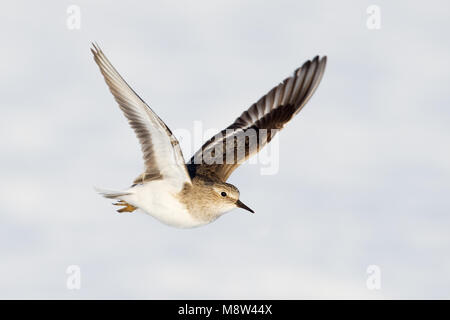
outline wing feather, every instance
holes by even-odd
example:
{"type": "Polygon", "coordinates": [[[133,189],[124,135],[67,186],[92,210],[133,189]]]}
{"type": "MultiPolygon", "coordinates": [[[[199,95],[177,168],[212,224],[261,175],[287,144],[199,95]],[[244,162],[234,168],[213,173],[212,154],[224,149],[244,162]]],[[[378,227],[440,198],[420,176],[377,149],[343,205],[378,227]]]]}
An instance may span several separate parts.
{"type": "Polygon", "coordinates": [[[166,125],[126,82],[108,60],[98,45],[93,44],[92,52],[94,56],[95,61],[99,67],[109,88],[120,108],[123,112],[134,131],[141,145],[145,167],[144,173],[137,178],[133,183],[142,183],[149,180],[162,179],[171,179],[177,183],[183,184],[186,182],[191,183],[180,147],[178,141],[166,125]]]}
{"type": "Polygon", "coordinates": [[[308,60],[289,77],[272,89],[238,117],[232,124],[205,143],[190,160],[188,167],[191,177],[198,175],[203,175],[225,181],[237,167],[271,141],[275,134],[301,110],[308,101],[321,81],[326,65],[326,57],[319,58],[317,55],[312,61],[308,60]]]}

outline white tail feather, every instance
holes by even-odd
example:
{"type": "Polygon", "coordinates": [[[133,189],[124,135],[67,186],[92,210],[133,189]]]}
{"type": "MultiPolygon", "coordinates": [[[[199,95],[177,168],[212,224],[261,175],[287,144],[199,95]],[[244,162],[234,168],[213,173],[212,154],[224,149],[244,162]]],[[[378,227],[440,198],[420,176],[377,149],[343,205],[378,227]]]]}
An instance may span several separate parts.
{"type": "Polygon", "coordinates": [[[111,199],[116,199],[120,197],[125,196],[131,195],[131,193],[126,191],[115,191],[97,188],[98,187],[94,187],[95,191],[97,192],[106,198],[111,199]]]}

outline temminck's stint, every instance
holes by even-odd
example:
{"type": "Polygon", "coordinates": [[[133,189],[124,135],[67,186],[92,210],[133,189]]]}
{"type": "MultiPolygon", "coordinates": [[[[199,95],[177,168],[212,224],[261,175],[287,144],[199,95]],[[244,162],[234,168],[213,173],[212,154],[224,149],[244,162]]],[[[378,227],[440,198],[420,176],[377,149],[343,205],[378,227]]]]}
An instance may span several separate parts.
{"type": "Polygon", "coordinates": [[[122,191],[112,191],[97,189],[104,197],[117,200],[116,205],[123,206],[118,212],[130,212],[140,209],[164,223],[171,226],[182,228],[201,226],[214,221],[223,214],[237,207],[254,212],[239,200],[239,190],[234,186],[226,182],[231,173],[242,163],[268,143],[278,131],[300,111],[315,91],[323,75],[326,64],[326,57],[315,57],[312,61],[307,61],[290,76],[255,103],[229,126],[204,144],[188,163],[185,163],[178,141],[166,125],[143,100],[139,97],[114,68],[98,46],[94,44],[91,50],[103,76],[112,94],[134,130],[141,145],[145,167],[144,173],[137,177],[130,188],[122,191]]]}

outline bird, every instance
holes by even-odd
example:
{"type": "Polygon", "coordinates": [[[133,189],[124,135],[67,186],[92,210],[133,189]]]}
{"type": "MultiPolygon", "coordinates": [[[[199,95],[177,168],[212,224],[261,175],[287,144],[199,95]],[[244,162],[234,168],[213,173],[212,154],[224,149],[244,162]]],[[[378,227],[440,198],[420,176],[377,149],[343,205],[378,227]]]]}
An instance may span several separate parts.
{"type": "Polygon", "coordinates": [[[253,213],[255,212],[241,201],[239,188],[227,182],[232,172],[250,157],[259,152],[261,148],[268,144],[281,128],[300,111],[312,96],[322,79],[327,61],[327,56],[317,56],[305,62],[288,77],[253,104],[236,119],[233,123],[206,142],[188,162],[185,161],[178,140],[167,126],[144,100],[131,88],[114,67],[97,44],[93,43],[90,49],[109,89],[139,140],[144,162],[144,172],[135,179],[129,188],[119,191],[96,188],[97,192],[106,198],[115,200],[114,205],[122,207],[117,212],[133,212],[138,209],[169,226],[179,228],[192,228],[206,225],[216,220],[224,214],[236,208],[241,208],[253,213]]]}

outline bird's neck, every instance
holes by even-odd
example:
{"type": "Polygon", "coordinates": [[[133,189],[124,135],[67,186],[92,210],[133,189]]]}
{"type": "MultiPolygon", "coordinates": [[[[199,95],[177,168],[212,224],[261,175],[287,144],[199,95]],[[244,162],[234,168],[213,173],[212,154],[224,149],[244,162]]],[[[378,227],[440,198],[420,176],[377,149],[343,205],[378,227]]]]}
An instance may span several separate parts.
{"type": "Polygon", "coordinates": [[[211,222],[218,218],[222,213],[219,208],[215,203],[213,188],[213,180],[199,176],[197,176],[192,179],[192,184],[185,184],[179,195],[180,200],[186,207],[189,213],[197,219],[204,221],[211,222]]]}

